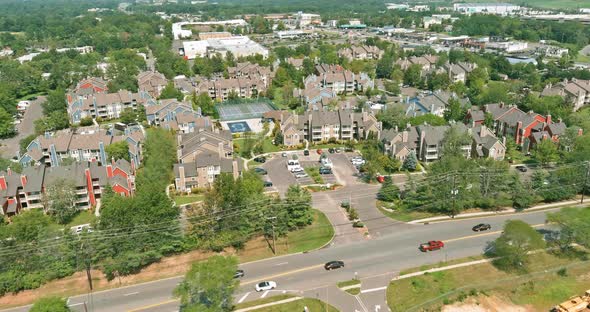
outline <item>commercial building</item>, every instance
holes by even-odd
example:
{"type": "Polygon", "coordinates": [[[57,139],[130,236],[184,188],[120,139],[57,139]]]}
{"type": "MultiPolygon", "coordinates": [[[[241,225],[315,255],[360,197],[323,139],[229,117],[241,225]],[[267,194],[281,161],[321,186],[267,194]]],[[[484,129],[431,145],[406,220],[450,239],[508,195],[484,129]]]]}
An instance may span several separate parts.
{"type": "Polygon", "coordinates": [[[184,26],[188,26],[192,25],[199,26],[214,26],[218,25],[227,26],[248,26],[248,24],[245,20],[241,19],[234,19],[232,20],[215,21],[199,22],[180,22],[172,24],[172,31],[174,39],[177,40],[184,38],[190,38],[192,35],[192,30],[188,29],[183,29],[184,26]]]}
{"type": "Polygon", "coordinates": [[[519,5],[517,5],[506,3],[454,3],[454,11],[459,12],[465,14],[486,14],[501,15],[503,16],[516,14],[520,12],[521,8],[519,5]]]}
{"type": "Polygon", "coordinates": [[[268,50],[256,42],[245,36],[233,36],[231,37],[211,39],[195,41],[184,41],[183,46],[178,52],[187,59],[193,59],[196,57],[209,57],[218,53],[224,58],[227,52],[231,52],[235,58],[251,56],[259,54],[263,56],[263,58],[267,58],[269,54],[268,50]]]}

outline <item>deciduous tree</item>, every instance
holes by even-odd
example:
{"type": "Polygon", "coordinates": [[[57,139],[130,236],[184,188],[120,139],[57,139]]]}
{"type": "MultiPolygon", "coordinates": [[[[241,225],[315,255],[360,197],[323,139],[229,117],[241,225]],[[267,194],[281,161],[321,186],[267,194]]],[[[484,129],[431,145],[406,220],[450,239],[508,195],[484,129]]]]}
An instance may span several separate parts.
{"type": "Polygon", "coordinates": [[[63,224],[69,222],[78,211],[76,204],[77,197],[76,193],[76,189],[72,181],[64,179],[57,179],[45,187],[45,191],[43,194],[43,203],[45,211],[55,219],[58,223],[63,224]]]}
{"type": "Polygon", "coordinates": [[[510,220],[505,223],[503,234],[493,242],[494,255],[500,258],[493,262],[500,268],[506,270],[519,270],[526,269],[528,254],[532,251],[543,248],[545,244],[540,234],[526,222],[519,220],[510,220]]]}

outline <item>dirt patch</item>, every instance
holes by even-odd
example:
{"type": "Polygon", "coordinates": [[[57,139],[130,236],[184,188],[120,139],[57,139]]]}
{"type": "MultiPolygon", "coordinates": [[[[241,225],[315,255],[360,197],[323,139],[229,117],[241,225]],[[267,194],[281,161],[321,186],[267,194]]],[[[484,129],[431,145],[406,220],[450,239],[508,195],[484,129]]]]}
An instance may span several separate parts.
{"type": "MultiPolygon", "coordinates": [[[[194,251],[188,253],[167,257],[158,262],[147,267],[138,274],[117,278],[109,282],[103,273],[97,270],[92,270],[93,287],[95,291],[130,285],[181,275],[185,273],[193,262],[205,259],[214,254],[200,251],[194,251]]],[[[27,290],[14,294],[6,295],[0,298],[0,309],[5,308],[30,304],[40,297],[44,296],[55,295],[65,297],[85,293],[88,288],[88,284],[85,272],[77,272],[71,276],[50,282],[37,289],[31,290],[27,290]]]]}
{"type": "Polygon", "coordinates": [[[529,306],[521,306],[512,304],[512,303],[497,296],[485,296],[481,295],[476,297],[472,297],[464,301],[450,305],[445,306],[442,308],[442,312],[534,312],[535,310],[529,306]]]}

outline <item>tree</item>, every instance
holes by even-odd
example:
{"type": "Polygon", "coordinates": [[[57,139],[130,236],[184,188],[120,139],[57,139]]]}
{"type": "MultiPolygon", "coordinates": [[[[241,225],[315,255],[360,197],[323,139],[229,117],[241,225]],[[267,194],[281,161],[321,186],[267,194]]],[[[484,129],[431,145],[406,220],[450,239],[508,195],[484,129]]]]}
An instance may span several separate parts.
{"type": "Polygon", "coordinates": [[[114,158],[115,160],[124,159],[128,161],[130,161],[129,150],[129,146],[127,142],[128,141],[119,141],[106,146],[106,151],[109,158],[114,158]]]}
{"type": "Polygon", "coordinates": [[[238,286],[238,281],[233,277],[237,269],[238,260],[234,257],[216,256],[211,257],[205,261],[193,263],[190,270],[186,274],[184,280],[178,285],[174,291],[175,296],[180,297],[180,311],[189,312],[213,312],[232,311],[233,307],[233,294],[238,286]]]}
{"type": "Polygon", "coordinates": [[[567,155],[567,160],[571,162],[575,162],[584,161],[590,160],[590,134],[585,134],[585,135],[577,137],[574,142],[573,146],[573,150],[567,155]]]}
{"type": "Polygon", "coordinates": [[[394,184],[392,179],[390,176],[386,176],[384,181],[377,195],[378,199],[383,201],[392,202],[400,198],[400,190],[398,186],[394,184]]]}
{"type": "Polygon", "coordinates": [[[51,222],[50,218],[44,214],[41,210],[36,209],[34,210],[27,210],[19,214],[12,218],[12,223],[10,229],[10,235],[15,238],[19,242],[24,242],[29,243],[37,240],[41,238],[41,234],[45,232],[50,226],[51,222]]]}
{"type": "Polygon", "coordinates": [[[24,138],[19,141],[19,145],[20,149],[19,150],[21,154],[25,153],[27,150],[27,148],[32,141],[36,139],[37,136],[34,134],[32,134],[24,138]]]}
{"type": "Polygon", "coordinates": [[[43,114],[47,116],[51,114],[52,112],[61,111],[65,112],[67,108],[66,104],[67,106],[65,91],[64,89],[59,89],[49,92],[46,101],[41,104],[43,110],[43,114]]]}
{"type": "Polygon", "coordinates": [[[136,118],[137,116],[135,112],[132,108],[128,107],[121,112],[119,117],[121,122],[125,124],[130,124],[136,122],[136,118]]]}
{"type": "Polygon", "coordinates": [[[512,203],[514,208],[518,210],[529,208],[533,203],[535,199],[534,195],[534,191],[528,185],[524,185],[521,181],[519,176],[513,175],[511,180],[511,184],[510,186],[512,203]]]}
{"type": "Polygon", "coordinates": [[[449,76],[445,73],[438,73],[440,74],[436,74],[432,75],[428,81],[428,85],[429,89],[434,91],[437,90],[444,90],[448,89],[451,84],[451,82],[449,76]]]}
{"type": "Polygon", "coordinates": [[[47,186],[45,187],[45,191],[43,194],[43,200],[44,210],[55,219],[58,223],[63,224],[68,223],[78,211],[76,204],[77,197],[76,192],[76,188],[72,182],[64,179],[57,179],[47,186]]]}
{"type": "Polygon", "coordinates": [[[461,121],[464,119],[467,112],[466,108],[461,104],[459,100],[453,97],[451,97],[448,102],[448,104],[447,108],[444,113],[444,118],[448,121],[461,121]]]}
{"type": "Polygon", "coordinates": [[[207,93],[203,92],[198,95],[198,98],[194,93],[192,98],[193,100],[193,107],[196,111],[198,107],[199,109],[200,107],[202,115],[211,116],[215,116],[216,112],[215,110],[213,101],[207,93]]]}
{"type": "Polygon", "coordinates": [[[233,89],[231,89],[228,93],[227,98],[230,100],[234,100],[239,98],[240,97],[237,91],[233,89]]]}
{"type": "Polygon", "coordinates": [[[470,145],[471,141],[471,137],[467,132],[463,132],[458,125],[452,125],[446,132],[444,138],[442,142],[443,147],[443,151],[442,153],[443,157],[465,157],[465,153],[463,149],[464,146],[470,145]]]}
{"type": "Polygon", "coordinates": [[[0,138],[7,138],[12,136],[16,134],[16,132],[13,121],[14,121],[13,117],[7,112],[4,109],[0,107],[0,138]]]}
{"type": "Polygon", "coordinates": [[[418,161],[416,155],[414,151],[411,151],[408,155],[404,160],[402,167],[403,169],[411,171],[415,171],[417,167],[418,161]]]}
{"type": "Polygon", "coordinates": [[[182,101],[184,96],[180,90],[176,89],[173,82],[169,82],[162,90],[160,94],[159,99],[177,99],[178,101],[182,101]]]}
{"type": "Polygon", "coordinates": [[[412,125],[414,126],[426,124],[433,126],[442,126],[447,124],[446,120],[444,118],[437,115],[432,114],[428,113],[429,114],[424,114],[422,115],[409,118],[408,122],[412,125]]]}
{"type": "Polygon", "coordinates": [[[58,297],[46,297],[40,299],[35,302],[29,311],[32,312],[67,312],[71,311],[67,304],[66,300],[58,297]]]}
{"type": "Polygon", "coordinates": [[[398,128],[405,129],[408,119],[406,116],[404,107],[400,104],[395,104],[391,105],[388,105],[388,107],[377,114],[378,120],[382,122],[385,129],[389,129],[393,128],[397,126],[398,128]]]}
{"type": "Polygon", "coordinates": [[[92,117],[88,116],[83,118],[80,121],[80,126],[84,127],[93,125],[93,121],[92,117]]]}
{"type": "Polygon", "coordinates": [[[287,190],[285,197],[285,209],[287,213],[287,225],[289,230],[293,230],[298,228],[302,228],[312,223],[311,204],[311,194],[307,190],[302,188],[298,185],[291,185],[287,190]]]}
{"type": "Polygon", "coordinates": [[[494,255],[500,258],[493,263],[503,270],[521,270],[526,268],[528,254],[532,251],[539,249],[544,248],[545,244],[541,234],[524,221],[518,220],[510,220],[505,223],[503,234],[493,242],[494,255]]]}
{"type": "Polygon", "coordinates": [[[586,248],[590,247],[590,209],[564,208],[558,212],[552,213],[548,213],[547,217],[547,221],[559,225],[559,237],[556,242],[562,251],[565,251],[570,249],[574,243],[578,244],[586,248]]]}
{"type": "Polygon", "coordinates": [[[422,82],[421,71],[422,73],[422,66],[418,64],[413,64],[409,66],[404,74],[404,84],[406,84],[415,87],[419,86],[422,82]]]}
{"type": "Polygon", "coordinates": [[[557,161],[559,159],[559,155],[556,144],[549,139],[545,139],[536,145],[535,149],[533,153],[534,158],[542,165],[546,165],[551,162],[557,161]]]}

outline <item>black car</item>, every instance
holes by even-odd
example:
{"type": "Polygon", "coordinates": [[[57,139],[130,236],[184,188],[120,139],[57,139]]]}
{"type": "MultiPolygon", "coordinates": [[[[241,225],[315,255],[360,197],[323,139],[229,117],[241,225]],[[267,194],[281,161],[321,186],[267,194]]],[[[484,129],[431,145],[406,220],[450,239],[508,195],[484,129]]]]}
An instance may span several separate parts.
{"type": "Polygon", "coordinates": [[[334,152],[335,154],[335,149],[334,148],[330,148],[329,147],[328,152],[333,154],[334,152]]]}
{"type": "Polygon", "coordinates": [[[254,158],[254,160],[255,162],[264,163],[266,162],[266,157],[262,156],[261,156],[254,158]]]}
{"type": "Polygon", "coordinates": [[[332,174],[332,169],[328,167],[320,167],[319,169],[319,173],[322,174],[332,174]]]}
{"type": "Polygon", "coordinates": [[[340,268],[344,267],[344,262],[342,261],[330,261],[325,264],[324,267],[327,270],[331,270],[340,268]]]}
{"type": "Polygon", "coordinates": [[[235,278],[239,278],[244,277],[244,271],[240,269],[239,269],[235,272],[234,277],[235,278]]]}
{"type": "Polygon", "coordinates": [[[309,150],[305,149],[307,150],[304,150],[304,156],[309,156],[309,150]]]}
{"type": "Polygon", "coordinates": [[[265,188],[266,187],[272,187],[273,185],[274,184],[270,181],[265,181],[263,183],[265,188]]]}
{"type": "Polygon", "coordinates": [[[484,223],[476,225],[471,229],[474,231],[483,231],[491,229],[491,225],[489,224],[482,224],[484,223]]]}
{"type": "Polygon", "coordinates": [[[256,167],[255,169],[254,167],[254,172],[258,174],[265,175],[267,174],[267,170],[263,169],[265,168],[256,167]]]}
{"type": "Polygon", "coordinates": [[[522,165],[518,165],[520,166],[516,166],[516,169],[520,171],[521,172],[527,172],[527,170],[528,170],[526,166],[522,165]]]}

